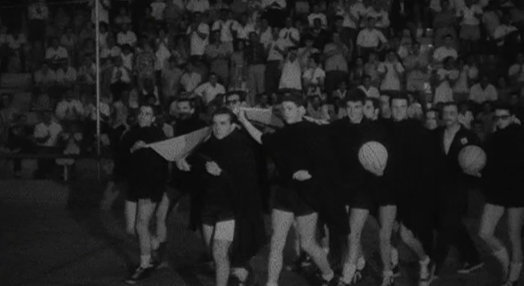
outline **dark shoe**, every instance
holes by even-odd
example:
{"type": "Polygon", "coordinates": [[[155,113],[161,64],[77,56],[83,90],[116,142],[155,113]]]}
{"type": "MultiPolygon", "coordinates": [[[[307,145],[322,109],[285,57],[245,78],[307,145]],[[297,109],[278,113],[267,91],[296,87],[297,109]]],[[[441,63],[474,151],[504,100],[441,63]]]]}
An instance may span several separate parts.
{"type": "Polygon", "coordinates": [[[392,269],[393,273],[393,277],[400,277],[401,275],[399,264],[395,264],[397,265],[394,265],[392,269]]]}
{"type": "Polygon", "coordinates": [[[150,277],[153,270],[154,270],[154,266],[153,265],[151,266],[146,268],[140,267],[137,268],[134,273],[125,280],[125,283],[133,285],[150,277]]]}
{"type": "Polygon", "coordinates": [[[479,261],[480,262],[465,262],[457,271],[458,273],[463,274],[468,274],[474,271],[479,269],[484,265],[483,262],[479,261]]]}

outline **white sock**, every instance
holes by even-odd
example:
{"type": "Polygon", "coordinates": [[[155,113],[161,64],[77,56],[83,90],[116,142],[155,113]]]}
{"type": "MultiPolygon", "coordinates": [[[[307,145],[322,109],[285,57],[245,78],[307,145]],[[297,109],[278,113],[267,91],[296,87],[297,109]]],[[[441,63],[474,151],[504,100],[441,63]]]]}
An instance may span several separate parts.
{"type": "Polygon", "coordinates": [[[424,259],[419,261],[420,267],[420,278],[424,279],[428,277],[429,277],[430,273],[429,272],[428,265],[429,267],[430,260],[429,256],[426,256],[424,259]]]}
{"type": "Polygon", "coordinates": [[[248,270],[245,268],[232,268],[231,270],[231,274],[238,278],[241,281],[246,281],[249,274],[248,270]]]}
{"type": "Polygon", "coordinates": [[[365,258],[363,255],[359,257],[357,261],[357,270],[363,270],[365,268],[366,262],[365,258]]]}
{"type": "Polygon", "coordinates": [[[149,254],[145,255],[141,255],[140,257],[141,263],[140,262],[140,267],[145,268],[149,267],[151,263],[151,255],[149,254]]]}
{"type": "Polygon", "coordinates": [[[334,272],[332,271],[328,274],[322,274],[322,277],[324,280],[329,282],[330,281],[334,278],[334,272]]]}
{"type": "Polygon", "coordinates": [[[399,264],[399,254],[397,248],[393,247],[391,247],[391,263],[394,267],[395,266],[399,264]]]}
{"type": "Polygon", "coordinates": [[[265,285],[268,286],[278,286],[278,284],[276,283],[269,283],[269,282],[265,285]]]}
{"type": "Polygon", "coordinates": [[[511,282],[517,281],[519,280],[522,268],[522,262],[520,263],[511,263],[510,268],[509,275],[509,279],[507,279],[511,282]]]}
{"type": "Polygon", "coordinates": [[[430,260],[429,256],[426,256],[424,259],[419,261],[420,265],[422,266],[422,265],[427,267],[430,262],[430,260]]]}
{"type": "Polygon", "coordinates": [[[507,275],[508,275],[510,261],[508,252],[507,251],[504,247],[499,250],[492,253],[498,261],[502,264],[505,277],[507,275]]]}
{"type": "Polygon", "coordinates": [[[343,268],[343,274],[340,280],[346,284],[348,284],[352,283],[353,278],[357,269],[357,266],[354,264],[345,264],[343,268]]]}

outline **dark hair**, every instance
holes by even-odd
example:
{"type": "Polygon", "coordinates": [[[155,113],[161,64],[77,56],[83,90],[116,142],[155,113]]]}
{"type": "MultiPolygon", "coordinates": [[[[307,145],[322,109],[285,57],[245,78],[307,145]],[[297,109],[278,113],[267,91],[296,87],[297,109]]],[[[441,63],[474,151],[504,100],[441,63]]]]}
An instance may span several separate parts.
{"type": "Polygon", "coordinates": [[[230,121],[232,124],[235,120],[236,122],[236,116],[229,108],[225,107],[219,107],[213,112],[212,117],[213,119],[215,116],[222,115],[229,115],[230,121]]]}
{"type": "Polygon", "coordinates": [[[440,110],[436,108],[432,108],[426,111],[426,117],[428,113],[433,112],[437,115],[436,116],[437,119],[440,118],[440,110]]]}
{"type": "Polygon", "coordinates": [[[307,101],[302,94],[301,94],[297,92],[291,92],[289,93],[285,93],[282,98],[282,103],[285,102],[290,102],[294,103],[297,107],[306,107],[307,105],[307,101]]]}
{"type": "Polygon", "coordinates": [[[409,105],[409,99],[407,95],[402,93],[398,93],[400,94],[394,94],[390,96],[390,100],[389,101],[391,106],[394,100],[405,100],[409,105]]]}
{"type": "Polygon", "coordinates": [[[243,92],[233,91],[232,92],[226,93],[224,96],[225,100],[227,101],[228,98],[235,95],[239,97],[239,99],[241,102],[244,101],[245,96],[244,96],[243,92]]]}
{"type": "Polygon", "coordinates": [[[345,103],[350,102],[361,102],[364,106],[366,98],[366,94],[360,89],[355,88],[349,91],[348,91],[344,99],[344,101],[345,103]]]}
{"type": "Polygon", "coordinates": [[[455,102],[445,102],[442,107],[442,111],[443,110],[447,107],[454,106],[457,110],[458,112],[459,108],[459,107],[457,103],[455,102]]]}
{"type": "Polygon", "coordinates": [[[178,103],[187,102],[189,104],[191,108],[194,108],[195,107],[195,103],[193,99],[192,98],[184,97],[185,98],[181,98],[175,101],[177,101],[177,105],[178,103]]]}
{"type": "Polygon", "coordinates": [[[309,57],[309,59],[314,61],[317,64],[321,63],[320,62],[320,54],[318,53],[313,53],[315,54],[311,54],[309,57]]]}
{"type": "Polygon", "coordinates": [[[370,97],[368,97],[364,100],[366,101],[370,101],[375,109],[379,109],[381,104],[380,100],[376,98],[370,97]]]}
{"type": "Polygon", "coordinates": [[[515,114],[515,109],[509,104],[505,102],[499,101],[495,103],[493,110],[507,110],[511,116],[515,114]]]}
{"type": "Polygon", "coordinates": [[[153,116],[156,116],[157,112],[156,108],[152,105],[146,103],[142,103],[142,105],[141,103],[139,107],[138,111],[139,110],[144,107],[149,108],[151,108],[152,112],[153,112],[153,116]]]}

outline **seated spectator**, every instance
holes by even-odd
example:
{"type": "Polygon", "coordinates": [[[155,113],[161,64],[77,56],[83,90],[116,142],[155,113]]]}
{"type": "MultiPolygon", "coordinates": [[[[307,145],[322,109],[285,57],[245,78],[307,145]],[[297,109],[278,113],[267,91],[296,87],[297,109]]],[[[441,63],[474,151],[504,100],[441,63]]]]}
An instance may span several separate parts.
{"type": "Polygon", "coordinates": [[[475,102],[475,103],[482,104],[487,101],[496,101],[498,98],[498,94],[496,89],[493,85],[489,83],[487,76],[483,75],[480,80],[480,82],[472,86],[470,90],[469,99],[475,102]]]}
{"type": "Polygon", "coordinates": [[[258,96],[258,102],[255,106],[255,108],[266,109],[268,109],[272,107],[270,103],[269,96],[267,93],[263,93],[259,95],[258,96]]]}
{"type": "Polygon", "coordinates": [[[470,108],[469,102],[465,101],[459,103],[459,112],[458,119],[459,123],[463,125],[466,129],[471,129],[471,125],[474,119],[473,113],[470,108]]]}
{"type": "Polygon", "coordinates": [[[133,71],[134,65],[134,53],[132,52],[132,48],[131,46],[126,44],[127,45],[122,46],[122,52],[119,57],[122,61],[122,65],[130,71],[133,71]]]}
{"type": "Polygon", "coordinates": [[[96,54],[96,49],[95,42],[93,39],[89,38],[90,39],[87,39],[82,42],[82,46],[79,48],[77,58],[81,61],[86,58],[88,57],[95,58],[96,54]]]}
{"type": "Polygon", "coordinates": [[[454,82],[453,89],[453,93],[454,101],[459,103],[468,99],[470,90],[469,88],[473,83],[475,78],[478,74],[478,70],[474,66],[470,68],[470,66],[466,65],[463,58],[459,58],[457,61],[457,65],[456,67],[459,72],[459,78],[454,82]]]}
{"type": "Polygon", "coordinates": [[[323,105],[322,102],[319,96],[314,95],[309,98],[306,114],[312,118],[314,119],[327,121],[330,119],[327,107],[324,103],[323,105]]]}
{"type": "Polygon", "coordinates": [[[72,27],[66,27],[65,32],[60,38],[60,45],[66,49],[69,55],[73,56],[77,47],[78,43],[78,37],[74,31],[72,27]]]}
{"type": "Polygon", "coordinates": [[[255,32],[255,28],[254,24],[249,22],[248,19],[248,15],[246,14],[242,14],[239,22],[235,22],[232,26],[231,28],[232,33],[237,40],[249,40],[249,37],[250,33],[255,32]]]}
{"type": "Polygon", "coordinates": [[[224,86],[218,83],[218,78],[216,74],[212,73],[209,76],[209,81],[201,85],[195,89],[193,93],[197,96],[200,97],[204,104],[204,105],[208,105],[209,103],[215,99],[218,94],[225,94],[226,92],[224,86]]]}
{"type": "Polygon", "coordinates": [[[406,68],[406,89],[409,91],[422,91],[424,88],[424,84],[428,82],[430,69],[428,68],[429,62],[427,54],[421,52],[421,46],[419,42],[414,42],[412,45],[411,50],[409,54],[405,59],[404,64],[406,68]]]}
{"type": "Polygon", "coordinates": [[[411,93],[408,93],[409,104],[407,113],[409,118],[417,119],[418,120],[422,120],[423,118],[423,113],[422,104],[416,99],[415,94],[411,93]]]}
{"type": "Polygon", "coordinates": [[[203,13],[209,10],[210,8],[210,4],[208,0],[188,0],[186,6],[186,10],[193,13],[197,12],[202,13],[203,13]]]}
{"type": "Polygon", "coordinates": [[[71,66],[69,62],[63,62],[60,66],[56,71],[56,80],[59,85],[68,86],[69,86],[76,82],[77,78],[77,73],[76,69],[71,66]]]}
{"type": "Polygon", "coordinates": [[[47,48],[45,58],[47,62],[48,60],[50,64],[54,66],[57,66],[65,61],[67,61],[69,57],[67,51],[64,47],[59,45],[59,42],[57,38],[52,38],[51,43],[51,45],[47,48]]]}
{"type": "Polygon", "coordinates": [[[358,88],[362,90],[366,95],[366,97],[373,98],[377,98],[377,100],[380,96],[380,93],[378,89],[376,87],[372,86],[371,77],[368,75],[364,75],[362,78],[361,85],[358,86],[358,88]]]}
{"type": "Polygon", "coordinates": [[[433,103],[436,104],[441,102],[444,103],[453,101],[453,91],[451,87],[455,81],[459,78],[459,71],[455,69],[454,62],[454,58],[450,56],[444,60],[444,66],[438,69],[434,76],[434,80],[435,94],[433,99],[433,103]]]}
{"type": "Polygon", "coordinates": [[[130,30],[130,25],[126,24],[124,24],[123,26],[122,24],[122,29],[117,35],[117,45],[121,46],[122,47],[127,44],[128,45],[132,47],[134,47],[135,46],[137,42],[137,38],[135,33],[134,32],[130,30]]]}
{"type": "Polygon", "coordinates": [[[458,58],[458,54],[455,48],[453,48],[453,44],[452,37],[448,35],[444,37],[444,44],[436,49],[435,50],[433,54],[433,60],[437,63],[441,63],[448,57],[452,57],[456,60],[458,58]]]}
{"type": "Polygon", "coordinates": [[[200,84],[202,80],[201,76],[200,74],[196,72],[194,65],[191,63],[187,63],[184,74],[181,76],[180,83],[182,90],[186,92],[192,93],[200,84]]]}
{"type": "Polygon", "coordinates": [[[282,72],[279,85],[279,89],[287,89],[302,90],[301,73],[300,64],[298,59],[297,50],[296,48],[291,48],[288,53],[286,59],[283,64],[282,72]]]}
{"type": "Polygon", "coordinates": [[[115,45],[115,41],[113,37],[111,37],[111,36],[107,38],[107,41],[105,46],[101,48],[100,54],[100,58],[107,59],[111,59],[115,57],[120,56],[122,52],[121,48],[115,45]]]}
{"type": "Polygon", "coordinates": [[[49,68],[49,64],[45,61],[41,64],[41,68],[34,73],[34,81],[37,86],[45,86],[47,87],[52,86],[56,83],[57,79],[56,74],[54,71],[49,68]]]}
{"type": "Polygon", "coordinates": [[[83,120],[85,112],[81,101],[77,98],[75,98],[74,93],[69,89],[65,91],[63,98],[57,105],[55,114],[57,119],[63,121],[74,121],[83,120]]]}
{"type": "Polygon", "coordinates": [[[78,80],[83,83],[90,84],[95,84],[96,82],[96,66],[92,58],[88,57],[84,59],[84,61],[82,65],[79,69],[77,75],[78,80]]]}
{"type": "Polygon", "coordinates": [[[300,33],[298,29],[294,27],[293,26],[293,20],[291,17],[287,17],[285,21],[285,27],[280,30],[279,37],[283,39],[285,41],[286,45],[287,48],[292,47],[296,47],[299,45],[300,41],[300,33]]]}
{"type": "Polygon", "coordinates": [[[364,61],[362,57],[357,57],[354,62],[350,70],[349,77],[349,82],[350,86],[357,86],[361,83],[362,79],[365,74],[365,65],[364,61]]]}
{"type": "Polygon", "coordinates": [[[378,55],[374,52],[369,54],[369,60],[365,63],[364,68],[364,73],[370,76],[372,81],[372,85],[376,87],[380,85],[381,80],[380,75],[378,71],[378,68],[380,64],[380,62],[378,59],[378,55]]]}
{"type": "Polygon", "coordinates": [[[128,68],[124,67],[122,59],[117,57],[114,61],[114,65],[110,71],[110,88],[112,94],[120,94],[121,91],[129,88],[132,78],[132,72],[128,68]]]}
{"type": "Polygon", "coordinates": [[[316,19],[319,19],[321,24],[322,28],[327,29],[328,25],[328,23],[326,15],[321,11],[320,6],[319,4],[314,4],[312,8],[312,13],[308,15],[308,17],[307,18],[309,27],[314,27],[314,23],[316,19]]]}
{"type": "Polygon", "coordinates": [[[426,114],[425,127],[430,130],[436,130],[439,126],[440,125],[439,122],[440,115],[438,110],[436,109],[431,109],[426,112],[426,114]]]}
{"type": "Polygon", "coordinates": [[[314,54],[309,57],[309,62],[308,69],[305,70],[302,77],[303,83],[303,87],[306,92],[306,96],[319,96],[322,94],[326,75],[320,64],[320,54],[314,54]]]}
{"type": "Polygon", "coordinates": [[[401,87],[401,81],[403,77],[404,72],[404,68],[402,64],[399,60],[397,54],[391,49],[386,56],[386,61],[381,63],[380,64],[377,69],[382,79],[381,82],[380,87],[381,91],[388,90],[400,91],[401,87]]]}
{"type": "MultiPolygon", "coordinates": [[[[59,147],[59,140],[63,130],[62,126],[53,119],[52,111],[44,111],[41,115],[41,120],[35,127],[33,136],[35,140],[37,148],[37,154],[42,155],[47,155],[60,152],[57,148],[59,147]]],[[[55,166],[54,159],[44,158],[46,159],[37,159],[38,170],[37,171],[37,177],[47,177],[53,170],[55,166]]]]}
{"type": "Polygon", "coordinates": [[[376,28],[376,20],[372,17],[368,17],[366,27],[359,32],[356,40],[357,50],[358,54],[364,58],[367,58],[370,52],[374,52],[382,50],[389,43],[381,31],[376,28]]]}
{"type": "Polygon", "coordinates": [[[52,110],[52,107],[51,100],[48,93],[47,88],[43,87],[42,88],[42,89],[37,88],[36,87],[32,93],[33,101],[31,110],[34,111],[41,111],[52,110]]]}
{"type": "Polygon", "coordinates": [[[510,77],[512,83],[517,85],[520,86],[524,85],[524,53],[520,52],[516,57],[516,62],[512,65],[510,67],[508,72],[508,76],[510,77]]]}

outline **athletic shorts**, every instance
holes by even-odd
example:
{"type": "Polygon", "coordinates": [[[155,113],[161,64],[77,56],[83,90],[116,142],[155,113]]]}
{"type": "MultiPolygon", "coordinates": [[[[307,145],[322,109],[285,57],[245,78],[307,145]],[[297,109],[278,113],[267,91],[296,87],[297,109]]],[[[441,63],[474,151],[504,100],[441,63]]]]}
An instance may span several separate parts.
{"type": "Polygon", "coordinates": [[[352,187],[354,189],[351,191],[352,197],[349,201],[349,205],[351,208],[364,209],[368,210],[372,212],[381,206],[396,205],[397,197],[395,192],[390,188],[381,180],[377,180],[377,178],[373,176],[374,177],[366,178],[365,183],[361,185],[352,187]]]}
{"type": "Polygon", "coordinates": [[[479,25],[462,25],[460,32],[460,38],[464,40],[475,41],[479,40],[481,36],[480,34],[480,30],[479,25]]]}
{"type": "Polygon", "coordinates": [[[139,184],[128,183],[128,187],[126,201],[136,202],[140,199],[149,199],[153,202],[157,203],[161,201],[164,194],[167,188],[163,185],[155,185],[151,184],[148,186],[146,186],[139,184]]]}
{"type": "Polygon", "coordinates": [[[276,187],[273,192],[271,200],[271,209],[279,210],[281,211],[293,213],[297,217],[310,215],[316,212],[306,200],[298,194],[298,191],[290,189],[280,187],[276,187]]]}
{"type": "Polygon", "coordinates": [[[202,213],[202,224],[215,227],[214,234],[214,239],[218,240],[233,241],[235,229],[235,221],[233,212],[216,206],[204,206],[202,213]]]}

